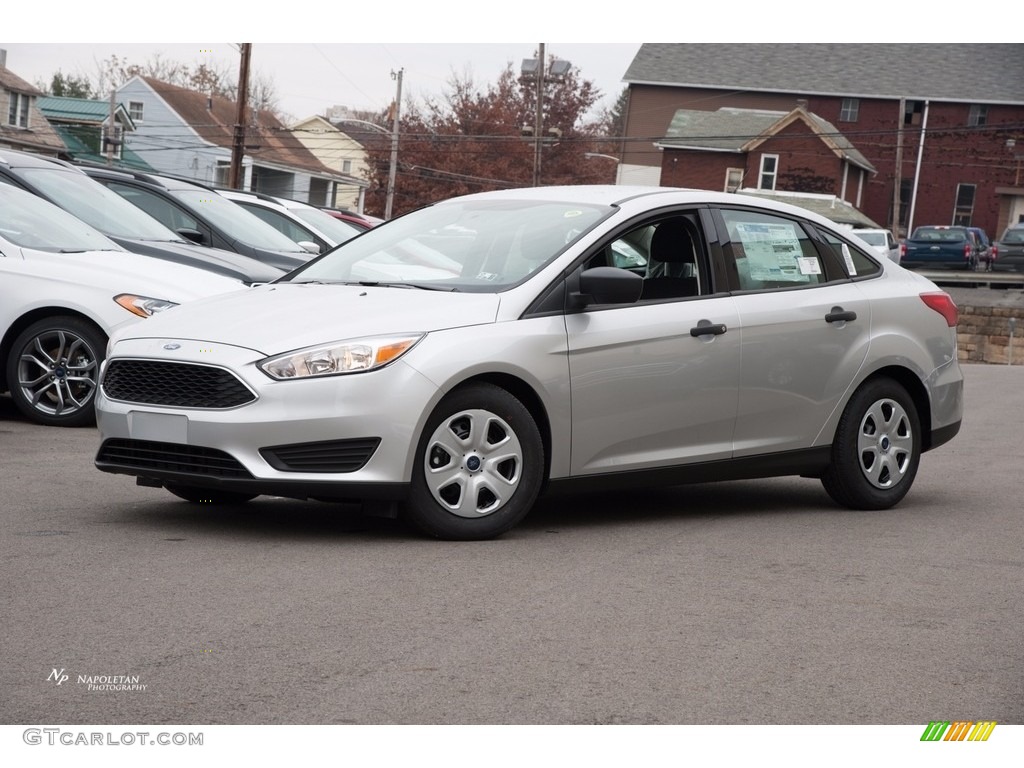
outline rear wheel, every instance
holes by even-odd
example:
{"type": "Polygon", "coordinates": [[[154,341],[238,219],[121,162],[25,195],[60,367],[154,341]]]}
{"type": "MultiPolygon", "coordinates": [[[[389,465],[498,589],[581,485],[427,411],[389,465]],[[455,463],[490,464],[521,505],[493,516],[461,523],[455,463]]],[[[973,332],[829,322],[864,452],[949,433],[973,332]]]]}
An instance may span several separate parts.
{"type": "Polygon", "coordinates": [[[525,517],[539,493],[544,469],[543,443],[534,419],[524,405],[508,392],[496,386],[482,383],[455,390],[440,403],[426,424],[417,452],[410,495],[404,510],[405,519],[421,531],[434,537],[455,540],[479,540],[492,538],[506,532],[525,517]]]}
{"type": "Polygon", "coordinates": [[[168,484],[164,488],[174,495],[189,502],[199,504],[241,504],[255,498],[257,494],[251,494],[211,489],[207,489],[190,486],[174,484],[168,484]]]}
{"type": "Polygon", "coordinates": [[[95,425],[94,403],[100,364],[105,352],[106,338],[98,328],[80,317],[57,316],[40,320],[27,327],[14,341],[7,364],[7,382],[14,404],[31,420],[42,425],[73,427],[95,425]]]}
{"type": "Polygon", "coordinates": [[[855,509],[887,509],[898,503],[910,489],[916,476],[921,452],[921,437],[918,413],[913,401],[903,387],[890,379],[877,379],[866,383],[854,394],[841,417],[832,450],[832,463],[822,478],[823,487],[837,503],[855,509]]]}

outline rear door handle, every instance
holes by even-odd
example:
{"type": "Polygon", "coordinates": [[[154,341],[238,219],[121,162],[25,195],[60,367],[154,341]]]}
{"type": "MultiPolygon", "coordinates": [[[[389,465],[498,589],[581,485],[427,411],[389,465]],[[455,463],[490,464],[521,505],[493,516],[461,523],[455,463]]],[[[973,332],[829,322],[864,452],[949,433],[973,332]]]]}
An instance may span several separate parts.
{"type": "Polygon", "coordinates": [[[690,335],[693,337],[698,337],[706,335],[721,335],[727,332],[727,328],[725,324],[713,324],[708,321],[704,320],[699,322],[697,326],[690,329],[690,335]]]}
{"type": "Polygon", "coordinates": [[[825,321],[829,323],[852,321],[856,320],[857,314],[853,311],[845,311],[840,307],[833,307],[829,314],[825,315],[825,321]]]}

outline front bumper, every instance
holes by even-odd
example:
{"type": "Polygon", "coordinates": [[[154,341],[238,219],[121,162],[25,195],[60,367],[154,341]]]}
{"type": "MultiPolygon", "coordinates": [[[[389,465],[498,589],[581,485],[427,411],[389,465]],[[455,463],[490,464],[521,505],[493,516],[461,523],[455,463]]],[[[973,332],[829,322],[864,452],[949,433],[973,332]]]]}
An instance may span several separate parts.
{"type": "MultiPolygon", "coordinates": [[[[254,401],[231,408],[203,409],[132,403],[111,399],[101,386],[96,399],[97,421],[102,441],[95,464],[102,471],[137,476],[144,485],[180,484],[197,487],[300,498],[355,499],[402,499],[411,478],[416,438],[439,393],[436,386],[401,360],[377,371],[312,379],[275,381],[254,366],[262,356],[252,350],[219,347],[215,362],[189,350],[197,342],[180,341],[184,355],[173,356],[176,362],[217,366],[229,370],[257,395],[254,401]]],[[[114,359],[172,359],[150,342],[135,340],[118,345],[114,359]]]]}

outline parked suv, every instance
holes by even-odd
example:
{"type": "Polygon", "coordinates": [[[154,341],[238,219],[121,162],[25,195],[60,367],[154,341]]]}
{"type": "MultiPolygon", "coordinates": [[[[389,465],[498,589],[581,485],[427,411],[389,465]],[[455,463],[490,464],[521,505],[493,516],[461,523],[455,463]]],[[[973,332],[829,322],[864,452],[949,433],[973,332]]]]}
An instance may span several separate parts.
{"type": "Polygon", "coordinates": [[[250,284],[269,281],[281,276],[284,271],[233,251],[204,247],[188,241],[69,163],[57,159],[6,149],[0,151],[0,180],[34,194],[61,208],[104,234],[128,251],[202,269],[250,284]]]}
{"type": "Polygon", "coordinates": [[[283,270],[289,271],[307,262],[313,255],[264,222],[219,194],[212,188],[185,180],[128,170],[94,166],[79,166],[91,177],[120,195],[183,237],[195,243],[234,251],[283,270]]]}
{"type": "Polygon", "coordinates": [[[993,265],[996,255],[991,242],[985,230],[977,227],[967,227],[968,231],[972,233],[975,237],[978,245],[976,269],[981,269],[985,271],[992,271],[993,265]]]}
{"type": "Polygon", "coordinates": [[[324,252],[361,233],[364,229],[334,217],[321,209],[301,202],[272,196],[257,192],[217,188],[218,192],[272,226],[293,241],[315,254],[324,252]]]}
{"type": "Polygon", "coordinates": [[[995,254],[993,261],[993,270],[998,271],[1024,271],[1024,222],[1019,222],[1006,228],[1001,238],[993,244],[993,250],[995,254]]]}
{"type": "Polygon", "coordinates": [[[869,245],[880,255],[896,263],[900,263],[902,250],[900,245],[891,231],[884,229],[855,229],[851,232],[869,245]]]}

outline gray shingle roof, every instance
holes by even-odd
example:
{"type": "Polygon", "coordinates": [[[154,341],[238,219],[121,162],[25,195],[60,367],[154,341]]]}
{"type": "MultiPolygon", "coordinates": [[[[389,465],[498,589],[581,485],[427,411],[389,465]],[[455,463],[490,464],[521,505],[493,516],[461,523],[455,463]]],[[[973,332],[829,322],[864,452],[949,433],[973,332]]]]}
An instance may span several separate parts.
{"type": "Polygon", "coordinates": [[[735,89],[753,91],[831,95],[851,97],[927,99],[964,102],[1024,104],[1024,44],[839,43],[815,44],[706,43],[650,43],[642,45],[623,78],[627,83],[735,89]]]}
{"type": "Polygon", "coordinates": [[[804,115],[813,129],[835,147],[837,154],[846,158],[851,162],[871,172],[876,172],[875,168],[867,159],[834,125],[817,115],[799,110],[789,112],[728,108],[721,108],[717,111],[677,110],[667,130],[665,139],[656,143],[660,146],[741,152],[754,138],[759,136],[794,113],[804,115]]]}

